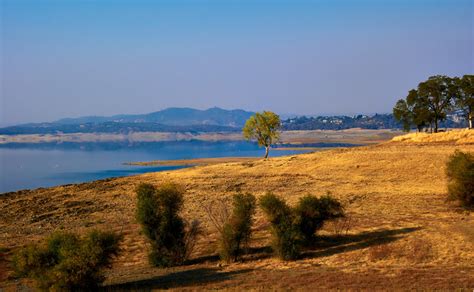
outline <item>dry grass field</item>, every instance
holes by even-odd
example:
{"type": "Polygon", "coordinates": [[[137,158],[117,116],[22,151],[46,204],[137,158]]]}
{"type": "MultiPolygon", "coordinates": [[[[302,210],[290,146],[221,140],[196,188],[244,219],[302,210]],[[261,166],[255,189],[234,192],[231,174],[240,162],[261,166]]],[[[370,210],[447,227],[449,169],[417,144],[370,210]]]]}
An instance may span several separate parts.
{"type": "MultiPolygon", "coordinates": [[[[474,215],[446,202],[445,162],[456,149],[474,152],[474,144],[447,139],[440,141],[399,141],[355,148],[342,148],[306,154],[261,160],[230,162],[188,168],[175,171],[155,173],[0,195],[0,286],[6,291],[22,289],[31,282],[12,280],[8,262],[12,251],[28,242],[40,240],[56,229],[83,232],[93,228],[108,229],[123,233],[122,252],[108,272],[105,290],[148,290],[170,288],[181,290],[212,289],[258,290],[283,289],[325,290],[330,289],[356,290],[433,289],[449,290],[456,289],[471,291],[474,287],[474,215]],[[345,203],[350,219],[347,232],[335,232],[338,226],[332,223],[325,225],[317,244],[305,252],[300,260],[286,263],[273,258],[268,246],[269,242],[268,224],[259,210],[256,215],[252,245],[249,253],[242,262],[221,266],[215,251],[216,233],[209,224],[202,206],[215,203],[218,198],[226,198],[238,191],[251,192],[259,196],[270,190],[292,203],[305,194],[321,195],[329,192],[345,203]],[[190,261],[184,266],[166,269],[150,268],[147,262],[147,243],[134,219],[135,203],[134,187],[143,182],[158,184],[171,180],[186,187],[184,218],[201,220],[205,230],[190,261]]],[[[474,130],[466,135],[474,138],[474,130]]]]}

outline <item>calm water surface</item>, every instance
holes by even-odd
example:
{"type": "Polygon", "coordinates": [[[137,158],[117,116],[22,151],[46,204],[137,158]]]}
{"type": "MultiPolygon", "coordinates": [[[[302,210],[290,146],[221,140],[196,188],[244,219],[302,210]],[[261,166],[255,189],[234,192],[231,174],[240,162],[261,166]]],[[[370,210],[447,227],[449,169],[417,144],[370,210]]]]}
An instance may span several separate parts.
{"type": "MultiPolygon", "coordinates": [[[[185,142],[134,143],[93,143],[31,144],[26,145],[14,144],[0,146],[0,193],[26,189],[84,182],[113,177],[125,176],[149,172],[177,169],[182,167],[176,166],[134,166],[124,165],[123,162],[184,159],[214,157],[229,157],[262,156],[265,151],[256,144],[245,142],[213,142],[187,141],[185,142]]],[[[271,157],[294,154],[305,152],[301,151],[274,150],[269,152],[271,157]]]]}

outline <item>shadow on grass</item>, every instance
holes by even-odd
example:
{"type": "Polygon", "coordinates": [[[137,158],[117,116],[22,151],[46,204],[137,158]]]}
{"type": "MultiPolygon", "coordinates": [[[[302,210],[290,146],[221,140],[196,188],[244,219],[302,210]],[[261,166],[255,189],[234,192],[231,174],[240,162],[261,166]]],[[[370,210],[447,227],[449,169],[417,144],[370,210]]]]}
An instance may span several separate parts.
{"type": "MultiPolygon", "coordinates": [[[[319,236],[309,245],[304,247],[300,259],[311,258],[325,257],[337,254],[389,243],[404,237],[404,234],[414,232],[421,229],[419,226],[414,228],[385,229],[367,232],[351,235],[327,236],[319,236]]],[[[247,252],[247,256],[243,260],[244,262],[268,258],[273,256],[272,250],[270,246],[263,246],[265,247],[252,248],[247,252]]]]}
{"type": "MultiPolygon", "coordinates": [[[[414,232],[421,229],[421,227],[407,227],[409,228],[391,229],[384,229],[367,232],[362,232],[358,234],[331,236],[318,236],[310,245],[303,248],[302,258],[311,258],[324,257],[355,250],[362,249],[395,241],[401,238],[408,233],[414,232]]],[[[267,246],[249,248],[241,261],[245,262],[269,258],[273,256],[272,248],[268,246],[267,246]]],[[[209,255],[189,260],[184,264],[187,265],[202,264],[215,262],[219,261],[219,255],[209,255]]]]}
{"type": "Polygon", "coordinates": [[[156,289],[170,289],[189,286],[190,287],[197,286],[208,283],[224,281],[232,278],[232,276],[249,272],[251,269],[246,269],[235,271],[223,272],[216,268],[200,268],[196,269],[175,272],[164,275],[156,276],[149,279],[130,282],[123,284],[113,285],[102,287],[101,291],[150,291],[156,289]]]}
{"type": "Polygon", "coordinates": [[[302,255],[302,258],[312,258],[325,257],[341,253],[367,248],[373,246],[390,243],[404,237],[405,234],[417,231],[421,229],[421,227],[409,227],[411,228],[389,229],[378,230],[351,235],[329,236],[318,236],[313,243],[305,249],[302,255]]]}
{"type": "MultiPolygon", "coordinates": [[[[414,232],[422,228],[419,227],[415,228],[385,229],[351,235],[329,236],[318,236],[311,245],[304,248],[301,258],[312,258],[325,257],[341,253],[362,249],[395,241],[404,237],[404,234],[414,232]]],[[[200,285],[232,279],[233,276],[250,272],[253,269],[246,269],[235,271],[223,272],[216,268],[198,268],[196,269],[174,272],[164,275],[156,276],[149,279],[122,284],[103,287],[102,291],[149,291],[153,289],[166,289],[184,287],[194,287],[197,289],[200,285]]],[[[271,246],[264,246],[262,247],[250,248],[242,260],[244,262],[250,262],[256,260],[273,257],[271,246]]],[[[219,260],[218,255],[211,255],[194,259],[187,261],[183,267],[200,264],[206,264],[211,265],[219,260]]]]}

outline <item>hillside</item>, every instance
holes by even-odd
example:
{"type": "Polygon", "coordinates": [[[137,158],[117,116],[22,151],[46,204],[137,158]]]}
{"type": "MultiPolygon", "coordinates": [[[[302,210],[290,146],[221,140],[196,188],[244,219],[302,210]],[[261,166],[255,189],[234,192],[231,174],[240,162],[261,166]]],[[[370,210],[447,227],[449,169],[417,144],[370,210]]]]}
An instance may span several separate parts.
{"type": "Polygon", "coordinates": [[[434,143],[438,144],[443,143],[460,145],[463,144],[474,144],[474,130],[464,129],[466,130],[462,130],[443,132],[430,134],[428,133],[412,133],[391,138],[393,142],[399,142],[413,144],[427,143],[434,144],[434,143]]]}
{"type": "Polygon", "coordinates": [[[45,134],[66,133],[122,133],[154,131],[159,132],[193,132],[232,131],[243,126],[248,118],[255,113],[242,110],[227,110],[215,107],[205,110],[201,110],[189,108],[170,108],[148,114],[138,115],[117,115],[108,117],[94,116],[62,119],[49,123],[33,123],[0,128],[0,134],[4,135],[25,134],[45,134]]]}
{"type": "Polygon", "coordinates": [[[456,144],[452,141],[448,144],[391,142],[378,145],[341,149],[263,160],[217,164],[190,168],[169,172],[153,173],[81,184],[4,194],[0,198],[0,245],[6,257],[0,263],[0,285],[9,290],[19,289],[22,284],[8,279],[8,257],[12,250],[30,241],[39,240],[57,228],[84,232],[92,228],[112,229],[124,233],[123,251],[109,272],[106,284],[119,288],[149,289],[154,288],[199,289],[222,289],[237,286],[241,289],[294,289],[298,288],[381,289],[474,289],[474,215],[457,209],[446,201],[445,162],[455,149],[474,152],[474,144],[456,144]],[[268,250],[269,238],[268,225],[261,213],[257,213],[251,254],[242,263],[220,266],[215,253],[215,233],[209,225],[201,206],[215,202],[219,198],[227,198],[237,191],[251,192],[258,196],[270,191],[282,196],[292,203],[305,194],[323,194],[330,192],[345,203],[351,218],[351,227],[347,235],[336,235],[331,224],[325,225],[319,244],[305,253],[302,259],[292,262],[283,262],[271,257],[268,250]],[[141,182],[159,184],[166,181],[177,181],[186,188],[184,218],[196,218],[202,221],[206,229],[190,262],[185,266],[167,269],[150,268],[147,263],[146,252],[147,245],[134,218],[135,195],[134,188],[141,182]]]}
{"type": "Polygon", "coordinates": [[[238,109],[234,110],[227,110],[216,107],[204,110],[200,110],[191,108],[169,108],[159,111],[141,115],[117,115],[109,117],[91,117],[69,118],[59,120],[54,123],[61,124],[101,123],[106,122],[135,123],[157,123],[165,125],[181,126],[192,125],[216,125],[234,127],[244,126],[245,121],[254,113],[238,109]]]}

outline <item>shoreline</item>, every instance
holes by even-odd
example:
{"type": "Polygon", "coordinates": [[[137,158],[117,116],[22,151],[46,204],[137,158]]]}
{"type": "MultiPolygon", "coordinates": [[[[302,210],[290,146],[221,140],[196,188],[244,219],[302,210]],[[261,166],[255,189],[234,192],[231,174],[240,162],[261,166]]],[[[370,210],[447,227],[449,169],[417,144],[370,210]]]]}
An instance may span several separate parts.
{"type": "Polygon", "coordinates": [[[144,161],[140,162],[127,162],[123,163],[124,165],[139,166],[198,166],[216,164],[224,163],[245,162],[250,162],[264,159],[261,157],[212,157],[210,158],[201,158],[187,159],[165,160],[144,161]]]}
{"type": "MultiPolygon", "coordinates": [[[[129,134],[109,133],[97,133],[43,134],[7,135],[0,135],[0,145],[17,144],[63,143],[113,143],[128,142],[126,143],[189,141],[193,140],[214,142],[229,141],[244,141],[241,132],[213,132],[209,133],[199,132],[194,133],[186,132],[134,132],[129,134]]],[[[344,130],[303,130],[283,131],[281,134],[281,143],[286,144],[336,143],[357,144],[375,144],[392,139],[393,137],[401,134],[402,132],[397,130],[389,129],[372,130],[368,129],[353,128],[344,130]]]]}
{"type": "MultiPolygon", "coordinates": [[[[224,163],[232,163],[243,162],[241,163],[263,160],[263,156],[253,157],[236,157],[228,156],[226,157],[210,157],[196,158],[184,159],[162,160],[144,161],[140,161],[124,162],[123,165],[136,166],[187,166],[187,167],[208,165],[224,163]]],[[[276,148],[272,148],[271,151],[285,151],[289,150],[294,151],[300,151],[303,153],[297,153],[292,155],[298,155],[308,153],[324,151],[334,149],[347,148],[345,147],[280,147],[276,148]]],[[[280,157],[286,157],[284,156],[279,156],[271,157],[270,155],[269,159],[280,157]]],[[[358,145],[353,147],[363,146],[367,146],[365,145],[358,145]]]]}

